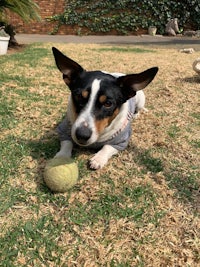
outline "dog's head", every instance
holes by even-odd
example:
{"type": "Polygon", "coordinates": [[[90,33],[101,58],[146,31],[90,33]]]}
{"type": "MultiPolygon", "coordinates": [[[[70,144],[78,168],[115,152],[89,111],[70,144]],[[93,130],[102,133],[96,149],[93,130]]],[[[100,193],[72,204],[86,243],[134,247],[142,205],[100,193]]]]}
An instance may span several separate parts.
{"type": "Polygon", "coordinates": [[[77,63],[63,54],[57,49],[53,47],[53,52],[57,66],[63,75],[63,79],[71,91],[72,111],[75,113],[74,118],[74,122],[72,128],[72,137],[75,142],[80,145],[85,146],[91,145],[92,143],[96,142],[101,134],[111,123],[116,117],[119,114],[121,106],[130,98],[135,96],[137,91],[145,88],[154,78],[158,70],[158,67],[151,68],[141,73],[135,74],[124,75],[117,78],[110,74],[100,71],[86,71],[77,63]]]}

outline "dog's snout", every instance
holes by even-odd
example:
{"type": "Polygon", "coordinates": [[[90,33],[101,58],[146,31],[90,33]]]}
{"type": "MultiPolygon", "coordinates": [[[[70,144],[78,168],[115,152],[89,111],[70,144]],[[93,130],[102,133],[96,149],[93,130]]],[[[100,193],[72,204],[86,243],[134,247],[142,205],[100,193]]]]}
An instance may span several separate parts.
{"type": "Polygon", "coordinates": [[[87,143],[87,142],[91,136],[92,134],[92,130],[85,126],[81,126],[83,127],[79,127],[77,128],[75,133],[77,141],[81,144],[83,144],[83,145],[87,143]]]}

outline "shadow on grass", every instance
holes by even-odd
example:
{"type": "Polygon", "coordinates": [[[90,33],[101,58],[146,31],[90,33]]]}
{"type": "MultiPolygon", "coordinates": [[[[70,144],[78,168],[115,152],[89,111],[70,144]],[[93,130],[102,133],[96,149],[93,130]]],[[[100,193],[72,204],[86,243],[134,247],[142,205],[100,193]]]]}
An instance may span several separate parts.
{"type": "MultiPolygon", "coordinates": [[[[142,150],[135,147],[131,149],[131,151],[134,150],[135,158],[135,162],[139,165],[143,167],[143,172],[147,174],[147,172],[151,174],[152,179],[154,179],[154,174],[161,172],[165,178],[169,188],[176,190],[176,195],[181,201],[195,203],[196,199],[199,194],[199,190],[200,186],[199,181],[199,176],[197,166],[191,166],[186,172],[184,167],[183,169],[179,163],[180,162],[176,162],[169,167],[165,167],[170,163],[165,164],[165,162],[160,158],[152,156],[152,152],[150,149],[146,150],[142,150]]],[[[157,183],[156,175],[155,180],[157,183]]],[[[130,147],[128,149],[130,150],[130,147]]]]}
{"type": "Polygon", "coordinates": [[[190,77],[186,77],[180,80],[184,81],[182,82],[191,83],[200,83],[200,74],[199,76],[194,74],[194,76],[190,77]]]}

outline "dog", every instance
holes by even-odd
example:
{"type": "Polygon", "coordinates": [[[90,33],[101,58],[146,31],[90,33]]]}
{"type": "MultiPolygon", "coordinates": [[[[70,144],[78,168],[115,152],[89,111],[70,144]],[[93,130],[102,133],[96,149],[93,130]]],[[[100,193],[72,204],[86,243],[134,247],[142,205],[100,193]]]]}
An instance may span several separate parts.
{"type": "Polygon", "coordinates": [[[145,96],[143,90],[153,79],[158,71],[158,67],[154,67],[137,74],[110,73],[103,71],[87,71],[81,66],[58,50],[54,46],[52,49],[57,67],[63,75],[63,79],[65,83],[69,88],[71,92],[69,99],[67,111],[65,118],[57,128],[61,145],[60,150],[55,157],[65,156],[71,157],[73,145],[76,144],[82,147],[94,148],[98,151],[89,161],[89,167],[94,170],[101,169],[108,161],[112,156],[123,150],[127,147],[131,134],[131,120],[136,117],[139,111],[144,108],[145,100],[145,96]]]}

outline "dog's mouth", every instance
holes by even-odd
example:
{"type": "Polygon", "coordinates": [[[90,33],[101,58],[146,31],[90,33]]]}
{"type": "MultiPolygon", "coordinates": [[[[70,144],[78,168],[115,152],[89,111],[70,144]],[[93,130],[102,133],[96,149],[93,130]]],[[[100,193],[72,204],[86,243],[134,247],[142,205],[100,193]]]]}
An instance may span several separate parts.
{"type": "Polygon", "coordinates": [[[84,147],[86,147],[90,145],[91,144],[82,140],[77,140],[79,141],[75,140],[74,140],[77,145],[84,147]]]}
{"type": "Polygon", "coordinates": [[[73,141],[78,145],[83,147],[87,147],[93,144],[94,143],[96,142],[94,141],[92,141],[88,140],[88,141],[81,139],[77,140],[76,138],[73,138],[73,141]]]}
{"type": "Polygon", "coordinates": [[[81,146],[85,146],[86,147],[90,145],[91,144],[87,141],[83,139],[76,140],[78,139],[74,138],[73,137],[73,141],[78,145],[81,146]]]}

